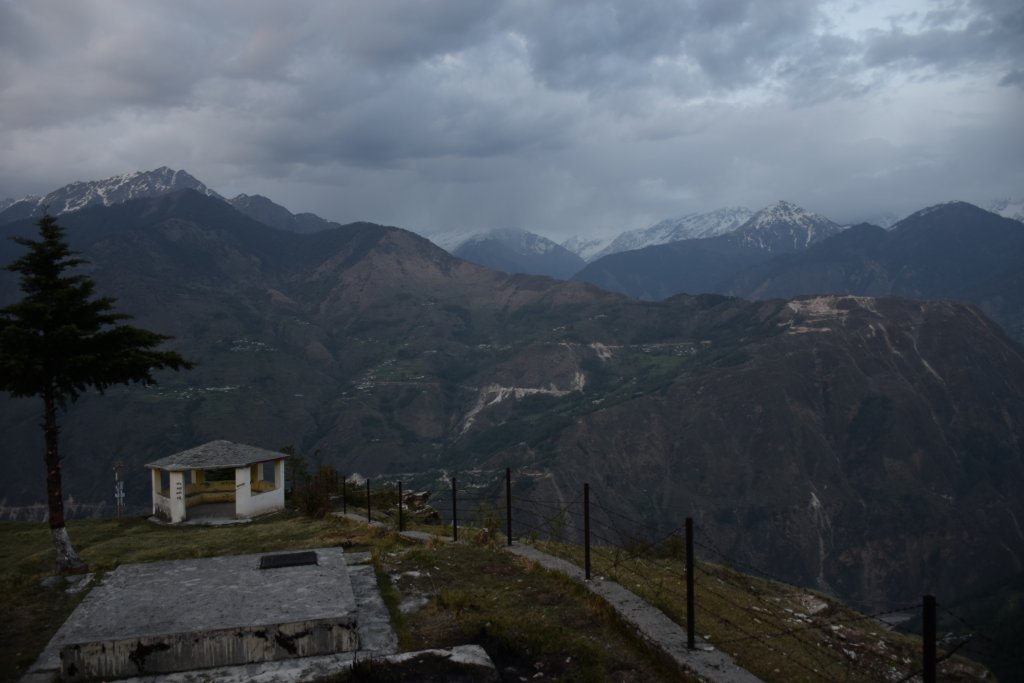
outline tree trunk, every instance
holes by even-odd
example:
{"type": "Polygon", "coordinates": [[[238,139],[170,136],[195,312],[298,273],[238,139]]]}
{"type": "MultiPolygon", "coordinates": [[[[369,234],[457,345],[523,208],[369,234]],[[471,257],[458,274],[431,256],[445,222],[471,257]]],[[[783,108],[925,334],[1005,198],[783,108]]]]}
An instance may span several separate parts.
{"type": "Polygon", "coordinates": [[[45,460],[47,477],[48,519],[55,548],[58,573],[64,574],[79,574],[88,572],[88,566],[78,555],[70,541],[65,526],[62,491],[61,466],[58,448],[59,428],[57,424],[55,399],[53,390],[49,388],[44,393],[44,422],[43,426],[45,446],[45,460]]]}

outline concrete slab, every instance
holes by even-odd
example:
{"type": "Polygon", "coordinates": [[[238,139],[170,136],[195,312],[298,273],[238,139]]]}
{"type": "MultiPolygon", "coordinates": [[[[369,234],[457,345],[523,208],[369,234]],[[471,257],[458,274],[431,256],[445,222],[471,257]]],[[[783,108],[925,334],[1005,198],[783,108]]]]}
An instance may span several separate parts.
{"type": "Polygon", "coordinates": [[[186,522],[200,523],[205,522],[250,521],[246,518],[236,518],[236,509],[234,503],[205,503],[203,504],[194,505],[186,509],[186,522]]]}
{"type": "Polygon", "coordinates": [[[351,585],[356,596],[358,619],[359,655],[376,656],[398,652],[398,640],[390,619],[390,614],[383,600],[377,584],[373,566],[368,564],[350,568],[351,585]]]}
{"type": "Polygon", "coordinates": [[[479,645],[464,645],[445,649],[436,649],[407,653],[383,655],[373,654],[365,657],[363,653],[344,653],[276,662],[175,673],[158,676],[145,676],[126,679],[121,683],[303,683],[339,674],[352,668],[358,663],[375,662],[392,662],[400,664],[427,655],[443,658],[461,667],[462,678],[457,675],[447,678],[454,683],[461,681],[470,681],[477,683],[490,680],[497,681],[498,675],[492,660],[479,645]]]}
{"type": "Polygon", "coordinates": [[[376,528],[388,528],[388,525],[376,520],[368,520],[364,511],[362,514],[355,512],[336,512],[332,513],[333,516],[349,520],[363,523],[376,528]]]}
{"type": "Polygon", "coordinates": [[[405,531],[400,532],[400,536],[407,539],[422,542],[429,542],[452,543],[453,541],[452,537],[441,536],[419,531],[405,531]]]}
{"type": "MultiPolygon", "coordinates": [[[[252,522],[255,517],[236,517],[235,507],[233,503],[209,503],[191,506],[187,510],[187,517],[183,522],[173,523],[154,515],[147,519],[151,522],[163,526],[180,526],[184,525],[217,526],[247,524],[252,522]]],[[[272,512],[265,515],[260,515],[260,518],[280,513],[272,512]]]]}
{"type": "Polygon", "coordinates": [[[64,680],[112,678],[259,662],[356,650],[359,645],[356,604],[342,548],[316,549],[319,564],[259,570],[260,554],[120,566],[92,591],[61,629],[60,661],[64,680]]]}

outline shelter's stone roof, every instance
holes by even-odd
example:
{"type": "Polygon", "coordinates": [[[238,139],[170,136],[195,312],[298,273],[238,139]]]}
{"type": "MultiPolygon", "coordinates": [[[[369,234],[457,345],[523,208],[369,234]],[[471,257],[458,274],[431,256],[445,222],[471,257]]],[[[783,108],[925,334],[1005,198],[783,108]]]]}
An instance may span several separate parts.
{"type": "Polygon", "coordinates": [[[285,454],[256,447],[222,440],[216,440],[172,455],[147,464],[146,467],[171,471],[177,471],[239,467],[290,457],[285,454]]]}

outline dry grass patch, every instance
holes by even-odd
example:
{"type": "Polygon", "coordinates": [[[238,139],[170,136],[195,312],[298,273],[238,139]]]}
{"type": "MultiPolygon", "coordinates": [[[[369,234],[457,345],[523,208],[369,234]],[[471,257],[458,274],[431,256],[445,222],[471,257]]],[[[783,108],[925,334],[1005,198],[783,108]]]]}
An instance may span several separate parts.
{"type": "Polygon", "coordinates": [[[449,647],[469,643],[481,645],[494,660],[503,680],[574,681],[680,681],[679,673],[658,663],[657,658],[636,638],[624,629],[607,605],[573,581],[516,557],[473,544],[440,544],[379,552],[375,564],[384,581],[386,599],[398,624],[401,650],[414,650],[449,647]]]}

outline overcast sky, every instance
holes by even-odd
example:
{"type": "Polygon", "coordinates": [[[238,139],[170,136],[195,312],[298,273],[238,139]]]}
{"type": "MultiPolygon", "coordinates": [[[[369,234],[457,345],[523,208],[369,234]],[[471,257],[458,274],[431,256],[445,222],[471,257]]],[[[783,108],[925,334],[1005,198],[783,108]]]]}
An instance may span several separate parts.
{"type": "Polygon", "coordinates": [[[1024,3],[1020,0],[901,0],[834,2],[803,0],[507,0],[216,1],[201,0],[0,0],[0,198],[45,193],[62,185],[166,165],[188,171],[225,196],[262,193],[294,211],[312,211],[334,221],[370,220],[425,232],[518,226],[556,238],[644,227],[665,218],[737,204],[757,209],[777,199],[789,200],[843,222],[910,211],[953,198],[982,203],[1001,196],[1024,196],[1024,3]]]}

